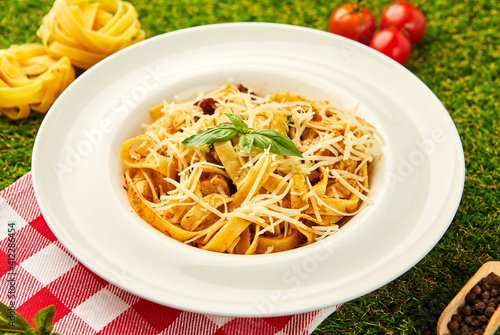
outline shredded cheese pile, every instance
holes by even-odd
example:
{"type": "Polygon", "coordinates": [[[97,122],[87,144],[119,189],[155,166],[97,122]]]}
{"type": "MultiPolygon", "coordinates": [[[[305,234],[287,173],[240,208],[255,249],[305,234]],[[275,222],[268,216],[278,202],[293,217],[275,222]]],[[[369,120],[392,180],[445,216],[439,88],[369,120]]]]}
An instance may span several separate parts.
{"type": "Polygon", "coordinates": [[[307,245],[334,234],[348,218],[356,214],[366,204],[373,203],[369,197],[369,166],[380,157],[384,140],[374,127],[353,112],[342,111],[325,102],[315,102],[296,95],[284,94],[257,95],[241,85],[228,84],[188,101],[178,99],[155,106],[150,111],[153,123],[144,127],[144,133],[125,141],[121,147],[120,156],[126,167],[125,180],[130,203],[141,218],[165,234],[187,244],[211,251],[241,254],[279,252],[307,245]],[[303,157],[282,156],[254,147],[248,154],[238,145],[238,136],[231,140],[205,145],[185,147],[181,142],[187,137],[229,121],[225,113],[236,114],[253,129],[273,129],[287,135],[301,152],[303,157]]]}

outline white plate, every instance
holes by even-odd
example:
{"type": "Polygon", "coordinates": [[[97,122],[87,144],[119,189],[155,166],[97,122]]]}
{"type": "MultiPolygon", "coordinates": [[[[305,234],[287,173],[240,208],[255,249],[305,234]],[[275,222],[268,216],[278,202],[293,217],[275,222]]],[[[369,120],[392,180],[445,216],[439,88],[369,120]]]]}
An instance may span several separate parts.
{"type": "Polygon", "coordinates": [[[264,23],[230,23],[184,29],[151,38],[109,57],[87,71],[70,86],[55,103],[41,125],[34,147],[32,169],[35,193],[45,219],[57,237],[75,257],[100,276],[126,290],[150,300],[184,310],[234,316],[268,316],[285,315],[314,310],[355,299],[390,282],[418,263],[438,242],[450,224],[460,202],[465,172],[463,152],[455,126],[440,101],[420,80],[402,66],[368,47],[323,31],[294,26],[264,23]],[[374,205],[366,208],[331,238],[296,250],[271,255],[243,256],[218,254],[196,249],[165,237],[138,218],[128,204],[123,185],[118,149],[124,139],[139,133],[141,122],[148,122],[148,108],[177,94],[185,96],[228,82],[245,84],[260,93],[290,91],[314,98],[326,98],[342,107],[352,108],[359,103],[361,114],[379,129],[386,141],[383,158],[376,167],[372,179],[374,205]]]}

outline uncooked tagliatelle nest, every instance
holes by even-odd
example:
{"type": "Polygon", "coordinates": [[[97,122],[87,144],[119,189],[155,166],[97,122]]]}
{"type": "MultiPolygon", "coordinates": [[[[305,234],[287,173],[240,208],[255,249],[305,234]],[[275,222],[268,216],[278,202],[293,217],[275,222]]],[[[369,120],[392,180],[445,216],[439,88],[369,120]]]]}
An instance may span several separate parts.
{"type": "Polygon", "coordinates": [[[142,29],[135,8],[128,2],[117,0],[56,0],[50,11],[43,19],[42,25],[37,32],[48,52],[52,57],[57,58],[67,56],[73,65],[82,69],[87,69],[108,56],[126,47],[145,39],[145,33],[142,29]]]}
{"type": "Polygon", "coordinates": [[[239,254],[259,254],[284,251],[308,245],[335,233],[341,225],[341,220],[355,215],[365,204],[369,204],[369,166],[381,156],[382,138],[373,126],[350,111],[344,112],[325,102],[315,102],[297,95],[287,94],[256,95],[241,85],[226,84],[193,100],[166,102],[150,109],[153,123],[144,129],[144,133],[127,140],[122,144],[120,155],[125,167],[125,181],[129,202],[140,217],[163,233],[181,242],[209,251],[239,254]],[[293,153],[277,154],[272,151],[293,153]],[[193,146],[193,138],[199,138],[193,146]]]}
{"type": "Polygon", "coordinates": [[[13,45],[8,49],[0,50],[0,114],[4,114],[11,119],[21,119],[29,116],[31,110],[43,113],[47,112],[52,104],[62,92],[75,78],[75,71],[67,57],[62,57],[57,60],[48,55],[43,45],[39,44],[26,44],[22,45],[13,45]]]}

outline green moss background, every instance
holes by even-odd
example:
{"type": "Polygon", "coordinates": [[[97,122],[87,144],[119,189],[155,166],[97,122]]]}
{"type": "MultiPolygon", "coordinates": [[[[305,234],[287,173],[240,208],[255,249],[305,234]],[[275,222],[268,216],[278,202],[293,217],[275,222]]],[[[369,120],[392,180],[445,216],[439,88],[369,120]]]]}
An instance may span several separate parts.
{"type": "MultiPolygon", "coordinates": [[[[322,323],[313,334],[434,334],[438,317],[446,305],[475,271],[486,261],[499,260],[500,238],[500,178],[499,174],[500,102],[499,70],[500,62],[500,3],[488,0],[471,0],[461,1],[437,0],[422,2],[422,9],[428,20],[427,32],[424,38],[413,50],[406,67],[422,80],[440,98],[455,122],[463,143],[467,172],[462,202],[450,227],[440,242],[420,263],[396,280],[370,294],[347,303],[322,323]]],[[[287,0],[223,1],[201,0],[156,0],[146,1],[132,0],[148,37],[187,27],[221,22],[262,21],[285,23],[327,30],[329,13],[344,2],[336,0],[324,1],[287,0]]],[[[27,120],[12,121],[0,115],[0,189],[4,188],[29,171],[32,146],[43,115],[34,112],[27,120]]],[[[35,34],[45,13],[50,9],[53,0],[0,0],[0,48],[6,48],[13,44],[38,41],[35,34]]],[[[386,0],[369,1],[369,6],[377,17],[390,1],[386,0]]]]}

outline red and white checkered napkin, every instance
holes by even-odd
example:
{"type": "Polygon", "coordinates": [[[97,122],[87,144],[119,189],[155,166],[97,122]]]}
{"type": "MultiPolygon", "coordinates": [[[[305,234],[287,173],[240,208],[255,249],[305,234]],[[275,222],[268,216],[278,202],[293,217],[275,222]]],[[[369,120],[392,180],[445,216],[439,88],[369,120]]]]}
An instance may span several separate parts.
{"type": "Polygon", "coordinates": [[[14,300],[16,311],[31,323],[37,311],[51,304],[55,306],[54,331],[65,335],[110,334],[139,334],[143,335],[170,334],[194,334],[217,335],[242,334],[263,335],[301,335],[309,334],[329,315],[340,306],[336,306],[312,312],[288,316],[265,318],[238,318],[200,314],[175,309],[156,304],[124,291],[94,274],[75,259],[62,245],[51,232],[40,212],[34,195],[30,172],[0,193],[0,301],[8,306],[14,300]],[[9,258],[15,257],[15,266],[11,268],[9,258]]]}

